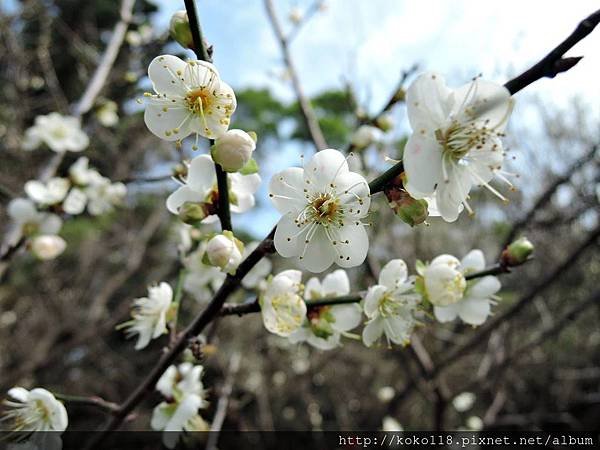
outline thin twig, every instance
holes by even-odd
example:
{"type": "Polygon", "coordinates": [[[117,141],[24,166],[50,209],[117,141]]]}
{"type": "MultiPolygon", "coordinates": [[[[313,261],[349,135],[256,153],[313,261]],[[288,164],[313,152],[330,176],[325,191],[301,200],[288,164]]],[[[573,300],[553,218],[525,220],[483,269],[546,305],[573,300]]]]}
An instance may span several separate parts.
{"type": "Polygon", "coordinates": [[[529,69],[506,83],[505,86],[511,94],[514,94],[530,84],[542,78],[546,77],[553,78],[558,74],[567,71],[577,64],[584,57],[570,57],[564,58],[563,55],[579,42],[592,32],[600,21],[600,10],[598,10],[579,23],[576,29],[562,42],[541,60],[529,69]]]}
{"type": "Polygon", "coordinates": [[[240,366],[241,357],[239,352],[234,352],[230,359],[228,371],[226,379],[221,391],[217,405],[217,409],[213,418],[207,443],[206,450],[217,450],[217,446],[220,432],[227,414],[227,411],[231,394],[232,394],[234,382],[240,366]]]}
{"type": "Polygon", "coordinates": [[[264,4],[273,30],[279,43],[283,56],[284,61],[287,67],[306,127],[317,150],[321,150],[327,148],[326,142],[314,111],[309,101],[305,95],[293,60],[290,52],[288,42],[285,36],[276,14],[272,0],[264,0],[264,4]]]}
{"type": "Polygon", "coordinates": [[[111,414],[119,410],[119,405],[115,403],[107,401],[98,396],[94,396],[88,397],[54,393],[54,396],[58,399],[67,403],[71,403],[76,404],[93,406],[101,409],[111,414]]]}
{"type": "Polygon", "coordinates": [[[436,366],[436,376],[440,374],[446,368],[455,363],[463,357],[468,354],[486,339],[492,331],[515,316],[537,296],[550,287],[559,278],[562,273],[574,264],[589,246],[593,245],[600,235],[600,225],[552,271],[537,284],[530,289],[523,297],[512,306],[501,314],[495,316],[489,321],[478,329],[478,332],[471,336],[468,341],[448,352],[447,356],[436,366]]]}

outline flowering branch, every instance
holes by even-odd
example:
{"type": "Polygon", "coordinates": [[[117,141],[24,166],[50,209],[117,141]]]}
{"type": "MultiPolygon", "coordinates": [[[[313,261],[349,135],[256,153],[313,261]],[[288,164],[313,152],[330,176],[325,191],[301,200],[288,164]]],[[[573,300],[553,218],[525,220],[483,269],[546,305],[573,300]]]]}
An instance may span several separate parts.
{"type": "Polygon", "coordinates": [[[505,86],[511,94],[514,94],[530,84],[544,77],[553,78],[558,74],[567,71],[577,64],[584,57],[568,57],[564,58],[563,55],[579,42],[591,33],[600,21],[600,10],[598,10],[579,23],[577,27],[568,37],[536,64],[518,76],[507,82],[505,86]]]}
{"type": "Polygon", "coordinates": [[[226,299],[239,288],[242,279],[266,254],[274,252],[273,239],[276,229],[272,229],[268,235],[257,247],[239,266],[235,274],[227,277],[209,304],[192,322],[185,330],[180,333],[170,348],[160,359],[156,365],[130,396],[123,402],[115,413],[89,443],[87,448],[92,449],[102,442],[108,433],[118,428],[130,412],[138,406],[152,391],[156,383],[163,373],[175,360],[180,353],[187,347],[189,340],[201,333],[204,329],[219,313],[226,299]]]}
{"type": "Polygon", "coordinates": [[[265,0],[264,4],[274,32],[280,45],[284,60],[290,75],[293,87],[307,128],[314,144],[317,150],[321,150],[327,148],[327,144],[321,130],[316,116],[308,100],[304,94],[296,69],[289,50],[288,41],[284,34],[275,12],[272,0],[265,0]]]}
{"type": "MultiPolygon", "coordinates": [[[[217,212],[223,230],[232,230],[230,210],[227,174],[219,164],[215,162],[215,169],[217,181],[218,195],[218,207],[217,212]]],[[[198,58],[204,61],[211,62],[212,60],[204,41],[196,7],[195,0],[185,0],[185,5],[188,17],[194,45],[194,50],[198,58]]],[[[211,145],[214,143],[211,139],[211,145]]]]}
{"type": "Polygon", "coordinates": [[[565,260],[536,285],[531,289],[516,303],[502,314],[497,315],[491,320],[481,327],[468,341],[449,352],[448,356],[437,365],[435,375],[438,376],[447,367],[453,364],[467,354],[468,354],[481,343],[498,327],[512,318],[531,302],[531,300],[549,287],[552,283],[558,279],[560,274],[569,268],[584,252],[589,246],[593,245],[600,236],[600,227],[597,227],[565,260]]]}
{"type": "MultiPolygon", "coordinates": [[[[305,302],[308,309],[324,306],[331,306],[335,305],[357,303],[361,301],[364,297],[365,292],[357,292],[351,294],[335,297],[329,297],[307,300],[305,302]]],[[[220,312],[220,316],[236,315],[240,316],[252,313],[260,312],[259,300],[255,299],[252,301],[241,304],[224,304],[220,312]]],[[[469,280],[479,278],[490,275],[496,275],[510,273],[509,267],[501,262],[484,270],[473,273],[465,276],[465,279],[469,280]]]]}

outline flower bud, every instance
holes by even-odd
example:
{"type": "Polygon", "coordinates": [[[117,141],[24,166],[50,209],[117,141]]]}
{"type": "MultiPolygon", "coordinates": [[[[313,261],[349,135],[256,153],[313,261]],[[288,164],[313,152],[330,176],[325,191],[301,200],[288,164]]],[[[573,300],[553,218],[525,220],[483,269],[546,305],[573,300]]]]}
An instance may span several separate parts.
{"type": "Polygon", "coordinates": [[[384,192],[388,200],[389,205],[396,215],[403,221],[412,227],[422,223],[427,219],[429,211],[427,201],[422,199],[418,200],[411,197],[402,187],[401,180],[399,185],[393,182],[387,186],[384,192]]]}
{"type": "Polygon", "coordinates": [[[376,124],[382,131],[386,132],[390,131],[393,127],[394,125],[394,121],[391,115],[392,114],[387,113],[380,116],[376,119],[376,124]]]}
{"type": "Polygon", "coordinates": [[[212,154],[213,160],[217,163],[227,172],[237,172],[250,161],[252,154],[256,147],[255,141],[250,134],[238,129],[233,129],[228,131],[216,140],[212,150],[212,154]]]}
{"type": "Polygon", "coordinates": [[[381,130],[373,126],[367,125],[361,125],[356,131],[352,137],[351,141],[354,146],[360,149],[363,149],[380,140],[382,134],[381,130]]]}
{"type": "Polygon", "coordinates": [[[207,204],[203,203],[185,202],[178,210],[180,219],[185,223],[190,224],[194,224],[201,221],[206,218],[209,214],[207,204]]]}
{"type": "Polygon", "coordinates": [[[171,38],[178,42],[182,47],[187,48],[194,48],[193,39],[187,14],[186,10],[181,10],[174,13],[170,21],[169,31],[171,38]]]}
{"type": "Polygon", "coordinates": [[[290,12],[289,16],[289,20],[294,24],[298,24],[303,21],[303,14],[299,7],[294,7],[290,12]]]}
{"type": "Polygon", "coordinates": [[[54,235],[41,235],[34,238],[31,242],[31,251],[36,257],[42,260],[51,260],[63,253],[66,247],[66,242],[61,237],[54,235]]]}
{"type": "Polygon", "coordinates": [[[237,239],[235,237],[231,231],[224,231],[223,233],[215,236],[208,242],[206,250],[207,257],[211,265],[218,267],[225,272],[232,274],[234,274],[238,266],[242,262],[243,243],[237,239]]]}
{"type": "Polygon", "coordinates": [[[501,260],[502,264],[508,267],[521,265],[526,262],[534,250],[534,245],[525,237],[521,237],[507,246],[507,248],[502,252],[501,260]]]}

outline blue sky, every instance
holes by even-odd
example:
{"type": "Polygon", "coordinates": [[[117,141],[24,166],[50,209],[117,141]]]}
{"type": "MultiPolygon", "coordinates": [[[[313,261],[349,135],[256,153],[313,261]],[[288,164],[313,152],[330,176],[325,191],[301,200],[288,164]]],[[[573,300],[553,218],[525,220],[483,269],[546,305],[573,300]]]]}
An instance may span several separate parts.
{"type": "MultiPolygon", "coordinates": [[[[583,0],[568,3],[533,0],[508,0],[501,2],[486,2],[466,0],[441,1],[373,0],[326,0],[326,10],[316,15],[300,32],[291,47],[304,87],[309,95],[329,88],[342,87],[348,80],[354,85],[363,105],[372,111],[378,110],[392,92],[402,70],[417,62],[423,70],[435,70],[444,74],[450,85],[459,86],[481,72],[485,78],[501,83],[530,66],[566,37],[580,21],[598,7],[597,1],[583,0]]],[[[222,77],[235,88],[249,87],[268,87],[284,100],[294,98],[289,85],[281,76],[283,69],[280,52],[266,16],[262,0],[197,0],[205,36],[215,49],[214,59],[222,77]]],[[[600,32],[596,31],[568,53],[586,57],[568,73],[551,80],[541,80],[519,95],[513,117],[535,129],[535,116],[528,109],[527,99],[536,96],[550,106],[567,108],[573,98],[580,98],[595,118],[600,113],[600,55],[600,32]]],[[[273,172],[297,163],[299,149],[287,145],[275,152],[261,172],[265,181],[258,196],[265,198],[265,188],[273,172]]],[[[250,214],[250,229],[259,236],[278,219],[275,211],[267,206],[250,214]]],[[[292,8],[306,9],[313,2],[304,0],[274,0],[282,23],[289,29],[291,24],[288,18],[292,8]]],[[[156,18],[156,28],[166,27],[172,11],[183,8],[183,1],[160,0],[161,12],[156,18]]],[[[398,119],[403,120],[402,111],[398,111],[398,119]]]]}

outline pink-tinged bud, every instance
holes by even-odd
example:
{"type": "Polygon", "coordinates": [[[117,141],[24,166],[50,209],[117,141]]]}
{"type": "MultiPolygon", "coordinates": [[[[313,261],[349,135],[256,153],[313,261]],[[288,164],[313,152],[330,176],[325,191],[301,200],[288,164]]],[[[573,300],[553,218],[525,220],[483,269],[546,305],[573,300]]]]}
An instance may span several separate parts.
{"type": "Polygon", "coordinates": [[[507,246],[501,256],[501,262],[503,265],[508,267],[521,265],[529,259],[534,250],[534,245],[525,237],[521,237],[507,246]]]}
{"type": "Polygon", "coordinates": [[[169,31],[171,38],[178,42],[182,47],[187,48],[192,48],[194,47],[192,34],[190,28],[189,20],[187,14],[186,10],[181,10],[174,13],[171,19],[170,24],[169,31]]]}

